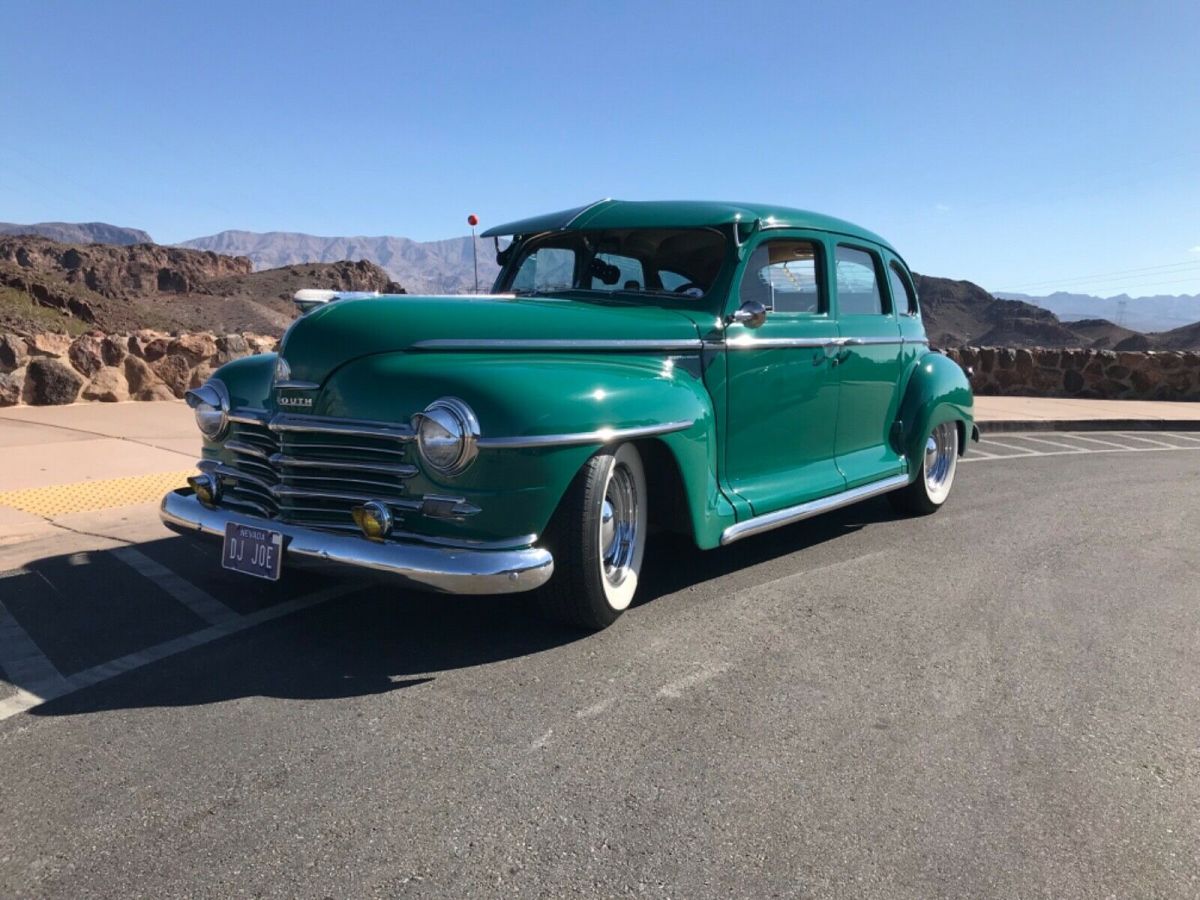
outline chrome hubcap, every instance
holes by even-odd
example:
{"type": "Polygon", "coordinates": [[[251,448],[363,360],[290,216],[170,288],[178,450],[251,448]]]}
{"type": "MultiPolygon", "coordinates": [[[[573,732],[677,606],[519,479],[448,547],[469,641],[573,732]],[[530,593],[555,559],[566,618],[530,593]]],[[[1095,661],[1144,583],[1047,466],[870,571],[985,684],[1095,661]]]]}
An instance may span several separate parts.
{"type": "Polygon", "coordinates": [[[924,475],[929,493],[934,496],[941,491],[953,474],[957,450],[957,436],[955,423],[947,422],[936,427],[927,440],[924,457],[924,475]]]}
{"type": "Polygon", "coordinates": [[[611,586],[618,586],[628,576],[637,544],[638,500],[636,482],[626,466],[618,464],[613,469],[607,484],[602,504],[599,542],[604,577],[611,586]]]}

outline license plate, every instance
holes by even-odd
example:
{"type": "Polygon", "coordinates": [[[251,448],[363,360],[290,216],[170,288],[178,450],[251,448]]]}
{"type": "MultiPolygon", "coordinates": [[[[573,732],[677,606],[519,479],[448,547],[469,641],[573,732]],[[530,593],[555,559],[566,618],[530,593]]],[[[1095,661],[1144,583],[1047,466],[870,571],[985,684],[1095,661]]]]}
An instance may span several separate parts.
{"type": "Polygon", "coordinates": [[[225,531],[222,558],[222,567],[245,574],[269,580],[279,580],[282,558],[282,533],[235,523],[228,523],[225,531]]]}

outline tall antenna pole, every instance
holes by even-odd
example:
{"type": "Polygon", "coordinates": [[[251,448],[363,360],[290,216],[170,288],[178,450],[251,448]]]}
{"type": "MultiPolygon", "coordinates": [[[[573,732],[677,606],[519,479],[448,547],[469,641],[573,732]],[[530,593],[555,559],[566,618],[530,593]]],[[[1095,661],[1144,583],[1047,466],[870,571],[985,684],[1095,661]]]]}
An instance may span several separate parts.
{"type": "Polygon", "coordinates": [[[478,217],[474,214],[468,215],[468,223],[471,227],[474,274],[474,293],[479,294],[478,270],[477,255],[477,243],[475,231],[475,227],[478,223],[478,217]]]}

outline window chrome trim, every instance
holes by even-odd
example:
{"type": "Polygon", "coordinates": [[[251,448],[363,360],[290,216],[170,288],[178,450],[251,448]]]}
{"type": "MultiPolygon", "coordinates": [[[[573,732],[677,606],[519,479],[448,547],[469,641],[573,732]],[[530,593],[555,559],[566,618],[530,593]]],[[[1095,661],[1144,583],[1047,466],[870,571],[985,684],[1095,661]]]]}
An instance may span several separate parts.
{"type": "Polygon", "coordinates": [[[604,428],[589,432],[584,432],[517,437],[481,438],[478,443],[479,449],[519,449],[555,446],[569,446],[598,443],[605,444],[620,440],[629,440],[686,430],[694,424],[694,420],[687,420],[648,426],[643,426],[620,429],[604,428]]]}
{"type": "Polygon", "coordinates": [[[877,481],[823,498],[761,515],[730,526],[723,531],[720,542],[723,546],[744,538],[800,521],[862,501],[906,486],[910,479],[906,473],[877,481]]]}
{"type": "Polygon", "coordinates": [[[508,350],[623,351],[627,352],[656,351],[701,350],[702,342],[699,338],[658,340],[650,339],[434,339],[415,342],[410,349],[417,350],[508,350]]]}

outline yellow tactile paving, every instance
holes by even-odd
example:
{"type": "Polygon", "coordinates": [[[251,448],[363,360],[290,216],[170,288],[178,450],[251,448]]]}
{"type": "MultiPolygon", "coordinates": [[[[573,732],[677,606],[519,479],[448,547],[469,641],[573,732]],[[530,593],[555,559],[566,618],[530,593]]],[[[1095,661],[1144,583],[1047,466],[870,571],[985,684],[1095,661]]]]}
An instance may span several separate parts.
{"type": "Polygon", "coordinates": [[[15,508],[24,512],[48,518],[74,513],[112,508],[143,503],[158,499],[171,490],[185,485],[187,476],[194,474],[194,470],[187,470],[80,482],[74,483],[0,492],[0,506],[15,508]]]}

